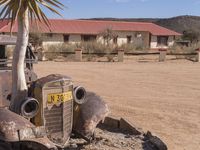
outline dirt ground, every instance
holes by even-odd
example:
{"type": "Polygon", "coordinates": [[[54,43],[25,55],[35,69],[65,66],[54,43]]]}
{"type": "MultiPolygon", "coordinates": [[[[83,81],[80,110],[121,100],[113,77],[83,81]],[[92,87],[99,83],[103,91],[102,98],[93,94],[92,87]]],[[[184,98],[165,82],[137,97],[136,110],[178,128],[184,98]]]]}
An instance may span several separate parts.
{"type": "Polygon", "coordinates": [[[127,58],[124,63],[90,62],[84,62],[80,63],[76,62],[41,62],[35,65],[35,72],[41,77],[53,73],[65,74],[71,77],[75,83],[75,84],[84,86],[87,90],[96,92],[98,94],[107,102],[111,110],[111,115],[124,117],[128,119],[137,126],[143,128],[144,131],[150,130],[155,135],[160,137],[168,146],[169,150],[196,150],[200,149],[200,63],[195,63],[183,60],[172,60],[162,63],[149,60],[147,61],[137,61],[127,58]]]}

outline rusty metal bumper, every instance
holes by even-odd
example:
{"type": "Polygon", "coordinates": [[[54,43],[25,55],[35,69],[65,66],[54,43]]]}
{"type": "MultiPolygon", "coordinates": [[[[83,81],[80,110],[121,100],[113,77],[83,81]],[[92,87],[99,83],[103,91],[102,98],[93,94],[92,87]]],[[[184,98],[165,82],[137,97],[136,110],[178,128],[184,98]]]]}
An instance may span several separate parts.
{"type": "Polygon", "coordinates": [[[46,136],[46,132],[44,127],[36,127],[28,120],[19,115],[16,114],[5,108],[0,108],[0,140],[10,142],[32,142],[40,144],[49,149],[56,149],[56,147],[46,136]]]}

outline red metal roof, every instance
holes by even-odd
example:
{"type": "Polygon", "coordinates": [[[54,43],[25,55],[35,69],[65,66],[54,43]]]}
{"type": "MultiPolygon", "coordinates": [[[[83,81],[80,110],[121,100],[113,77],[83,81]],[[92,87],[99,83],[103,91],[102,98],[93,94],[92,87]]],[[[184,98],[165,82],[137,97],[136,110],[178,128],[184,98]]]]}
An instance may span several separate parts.
{"type": "Polygon", "coordinates": [[[9,20],[5,19],[6,20],[0,20],[0,29],[1,29],[9,24],[9,20]]]}
{"type": "MultiPolygon", "coordinates": [[[[32,22],[31,25],[31,31],[38,30],[39,32],[46,33],[52,33],[73,34],[97,34],[101,32],[107,28],[112,28],[112,30],[117,31],[144,31],[149,32],[153,35],[165,35],[169,36],[170,35],[181,35],[181,34],[163,27],[157,25],[152,23],[136,22],[127,22],[107,21],[103,21],[83,20],[67,20],[55,19],[51,19],[49,20],[50,24],[50,28],[49,28],[43,23],[38,22],[39,29],[36,28],[36,21],[32,22]]],[[[10,30],[10,24],[6,25],[6,20],[4,21],[0,21],[0,32],[9,32],[10,30]]],[[[13,27],[13,32],[17,32],[17,24],[15,23],[13,27]]]]}

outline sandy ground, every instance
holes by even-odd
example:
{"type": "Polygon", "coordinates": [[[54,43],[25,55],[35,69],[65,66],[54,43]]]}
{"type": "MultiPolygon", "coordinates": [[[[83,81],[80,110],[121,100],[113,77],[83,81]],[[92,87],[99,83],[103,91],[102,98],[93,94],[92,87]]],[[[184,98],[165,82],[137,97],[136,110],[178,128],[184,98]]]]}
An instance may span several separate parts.
{"type": "Polygon", "coordinates": [[[75,83],[83,86],[88,90],[93,91],[102,96],[109,105],[113,116],[119,116],[128,118],[131,122],[140,127],[145,131],[150,130],[155,135],[159,136],[163,141],[167,143],[169,150],[200,150],[200,63],[196,63],[180,60],[169,61],[162,63],[151,61],[131,61],[131,59],[126,59],[125,63],[82,62],[84,63],[68,62],[41,62],[35,65],[35,72],[41,77],[53,73],[65,74],[71,77],[75,83]]]}

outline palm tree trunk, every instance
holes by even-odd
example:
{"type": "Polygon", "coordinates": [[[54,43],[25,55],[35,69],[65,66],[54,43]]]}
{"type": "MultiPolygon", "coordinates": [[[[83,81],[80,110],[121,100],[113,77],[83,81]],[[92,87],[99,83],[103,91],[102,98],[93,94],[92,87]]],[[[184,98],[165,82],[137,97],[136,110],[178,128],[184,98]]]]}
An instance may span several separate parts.
{"type": "Polygon", "coordinates": [[[24,70],[24,64],[26,49],[28,43],[29,33],[29,25],[28,12],[28,8],[25,9],[25,11],[21,10],[17,19],[18,23],[18,27],[17,40],[16,46],[14,50],[13,56],[12,71],[12,95],[10,107],[10,110],[16,113],[20,114],[20,106],[22,102],[27,96],[27,88],[24,70]]]}

